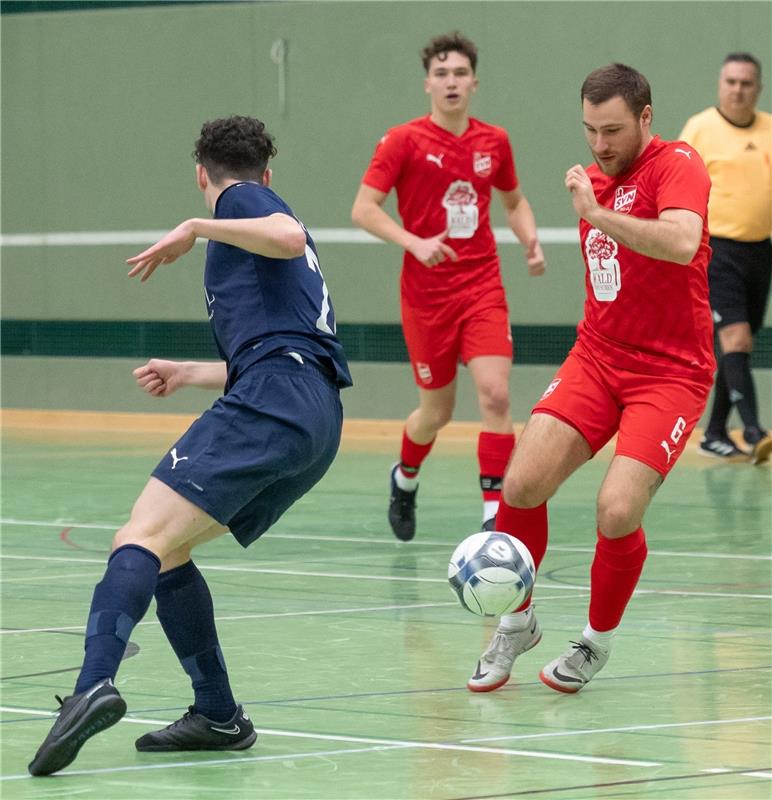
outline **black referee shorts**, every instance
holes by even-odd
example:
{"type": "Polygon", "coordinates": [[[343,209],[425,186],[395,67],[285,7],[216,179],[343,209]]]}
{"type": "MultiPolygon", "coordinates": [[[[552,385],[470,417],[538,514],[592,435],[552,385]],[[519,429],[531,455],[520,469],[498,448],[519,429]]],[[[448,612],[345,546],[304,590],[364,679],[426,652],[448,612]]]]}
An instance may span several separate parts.
{"type": "Polygon", "coordinates": [[[711,236],[710,243],[713,253],[708,270],[710,301],[716,329],[740,322],[748,322],[753,334],[762,326],[769,294],[772,271],[772,244],[769,239],[758,242],[744,242],[711,236]]]}

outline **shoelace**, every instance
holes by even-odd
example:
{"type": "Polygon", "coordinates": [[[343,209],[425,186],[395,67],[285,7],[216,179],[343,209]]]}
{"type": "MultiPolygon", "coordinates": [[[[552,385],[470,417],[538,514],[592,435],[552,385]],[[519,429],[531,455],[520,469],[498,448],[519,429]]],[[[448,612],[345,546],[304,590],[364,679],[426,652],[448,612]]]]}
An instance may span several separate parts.
{"type": "Polygon", "coordinates": [[[586,663],[590,663],[593,659],[597,660],[599,658],[596,652],[588,645],[583,642],[570,641],[570,644],[574,645],[574,649],[578,652],[581,652],[584,657],[586,663]]]}

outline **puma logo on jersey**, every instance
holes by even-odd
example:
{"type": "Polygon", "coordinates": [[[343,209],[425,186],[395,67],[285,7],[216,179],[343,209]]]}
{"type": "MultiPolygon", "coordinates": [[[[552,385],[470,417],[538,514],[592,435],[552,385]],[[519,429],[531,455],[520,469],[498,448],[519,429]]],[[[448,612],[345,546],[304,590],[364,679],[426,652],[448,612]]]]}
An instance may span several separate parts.
{"type": "Polygon", "coordinates": [[[692,155],[691,151],[688,151],[681,148],[676,148],[674,152],[684,154],[690,161],[692,155]]]}
{"type": "Polygon", "coordinates": [[[671,450],[666,440],[662,440],[661,445],[664,449],[667,456],[667,463],[669,464],[672,457],[675,451],[671,450]]]}
{"type": "Polygon", "coordinates": [[[439,168],[443,168],[442,160],[444,157],[444,153],[442,153],[438,156],[430,153],[426,153],[426,160],[436,164],[439,168]]]}
{"type": "Polygon", "coordinates": [[[173,471],[179,462],[185,460],[189,460],[187,456],[179,457],[178,458],[176,448],[174,448],[169,452],[173,460],[172,469],[173,471]]]}

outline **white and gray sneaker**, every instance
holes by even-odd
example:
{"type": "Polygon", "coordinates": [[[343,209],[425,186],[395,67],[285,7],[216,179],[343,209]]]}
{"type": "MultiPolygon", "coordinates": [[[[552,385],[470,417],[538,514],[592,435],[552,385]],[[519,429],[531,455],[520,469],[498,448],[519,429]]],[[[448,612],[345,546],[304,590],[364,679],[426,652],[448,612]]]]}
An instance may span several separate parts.
{"type": "Polygon", "coordinates": [[[492,691],[504,685],[509,680],[515,658],[538,644],[542,636],[541,629],[533,610],[533,606],[529,606],[523,615],[524,627],[514,628],[504,624],[499,624],[486,651],[481,655],[474,672],[467,683],[467,688],[473,692],[485,692],[492,691]]]}
{"type": "Polygon", "coordinates": [[[580,642],[571,642],[571,647],[559,657],[546,665],[541,671],[539,676],[541,681],[554,690],[565,693],[576,693],[588,683],[594,675],[604,667],[610,657],[610,650],[605,650],[583,636],[580,642]]]}

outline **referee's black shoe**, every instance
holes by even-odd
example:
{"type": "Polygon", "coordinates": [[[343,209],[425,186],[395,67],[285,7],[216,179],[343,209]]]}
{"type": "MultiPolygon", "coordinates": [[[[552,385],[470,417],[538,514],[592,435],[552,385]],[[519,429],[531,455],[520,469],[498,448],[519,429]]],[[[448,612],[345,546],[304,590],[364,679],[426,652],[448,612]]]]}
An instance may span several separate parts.
{"type": "Polygon", "coordinates": [[[113,725],[123,717],[126,711],[126,703],[113,685],[111,678],[106,678],[85,691],[65,698],[56,697],[61,706],[59,716],[28,767],[29,772],[34,776],[48,775],[66,767],[75,759],[81,747],[89,738],[113,725]]]}
{"type": "Polygon", "coordinates": [[[395,476],[400,464],[395,464],[392,469],[390,482],[391,488],[388,518],[392,531],[397,538],[403,541],[408,541],[414,538],[416,530],[416,518],[415,513],[417,488],[413,491],[406,491],[398,487],[395,476]]]}
{"type": "Polygon", "coordinates": [[[211,720],[195,711],[193,706],[178,720],[161,730],[146,734],[135,741],[135,748],[140,752],[211,751],[243,750],[251,747],[258,737],[253,724],[240,704],[231,719],[222,723],[211,720]]]}

